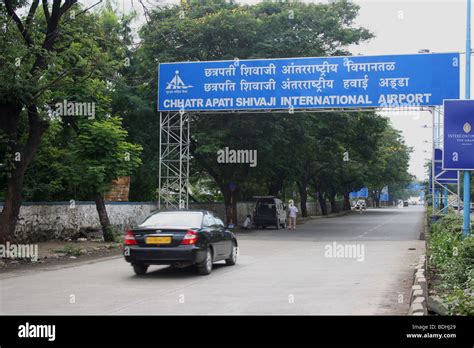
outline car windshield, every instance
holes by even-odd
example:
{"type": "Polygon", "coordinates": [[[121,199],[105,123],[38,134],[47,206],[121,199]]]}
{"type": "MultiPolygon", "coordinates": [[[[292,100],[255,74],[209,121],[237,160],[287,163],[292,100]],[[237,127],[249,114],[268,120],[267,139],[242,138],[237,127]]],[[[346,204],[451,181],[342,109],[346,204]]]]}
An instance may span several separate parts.
{"type": "Polygon", "coordinates": [[[140,226],[141,227],[160,226],[175,227],[200,228],[201,226],[203,213],[199,212],[162,212],[153,215],[147,218],[140,226]]]}

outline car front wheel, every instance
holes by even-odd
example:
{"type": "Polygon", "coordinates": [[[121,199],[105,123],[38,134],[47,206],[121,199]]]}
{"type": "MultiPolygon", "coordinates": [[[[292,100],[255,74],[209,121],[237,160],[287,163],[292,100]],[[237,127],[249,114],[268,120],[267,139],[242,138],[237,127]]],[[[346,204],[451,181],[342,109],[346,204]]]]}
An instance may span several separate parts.
{"type": "Polygon", "coordinates": [[[136,275],[142,275],[146,274],[147,270],[149,266],[142,264],[132,264],[133,268],[136,275]]]}
{"type": "Polygon", "coordinates": [[[211,273],[212,269],[213,259],[212,252],[210,248],[207,248],[206,253],[206,257],[202,262],[197,264],[197,270],[200,275],[208,275],[211,273]]]}

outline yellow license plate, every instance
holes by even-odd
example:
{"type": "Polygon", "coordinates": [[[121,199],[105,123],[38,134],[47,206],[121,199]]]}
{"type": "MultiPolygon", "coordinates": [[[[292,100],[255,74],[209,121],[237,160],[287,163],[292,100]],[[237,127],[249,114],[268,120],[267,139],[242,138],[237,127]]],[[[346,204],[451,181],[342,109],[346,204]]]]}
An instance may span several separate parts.
{"type": "Polygon", "coordinates": [[[172,238],[168,236],[166,237],[147,237],[146,240],[146,244],[170,244],[172,240],[172,238]]]}

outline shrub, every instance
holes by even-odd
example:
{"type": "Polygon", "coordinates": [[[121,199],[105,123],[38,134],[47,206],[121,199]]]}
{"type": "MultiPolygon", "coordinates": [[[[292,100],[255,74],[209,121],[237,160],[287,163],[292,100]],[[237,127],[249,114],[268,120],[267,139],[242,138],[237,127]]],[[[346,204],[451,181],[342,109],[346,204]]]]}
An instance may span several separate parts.
{"type": "Polygon", "coordinates": [[[474,315],[474,236],[463,237],[461,232],[462,228],[462,218],[454,214],[448,214],[435,223],[431,225],[431,237],[428,243],[430,254],[430,265],[433,271],[441,280],[437,287],[446,303],[451,314],[460,315],[474,315]]]}

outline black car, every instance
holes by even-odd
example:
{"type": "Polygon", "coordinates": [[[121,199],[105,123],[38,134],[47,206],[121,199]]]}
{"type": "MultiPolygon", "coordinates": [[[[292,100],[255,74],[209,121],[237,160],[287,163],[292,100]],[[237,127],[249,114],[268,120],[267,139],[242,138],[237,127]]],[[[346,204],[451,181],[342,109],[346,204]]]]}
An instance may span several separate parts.
{"type": "Polygon", "coordinates": [[[134,229],[127,232],[125,238],[124,252],[125,260],[131,264],[136,274],[141,275],[145,274],[150,265],[170,265],[181,267],[196,265],[199,274],[206,275],[211,273],[213,262],[224,260],[227,265],[236,265],[238,250],[237,240],[234,234],[225,228],[223,221],[207,211],[185,210],[174,211],[158,212],[147,217],[144,222],[134,229]]]}

